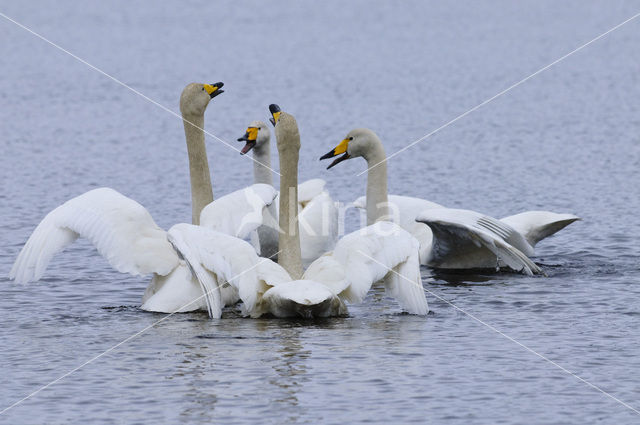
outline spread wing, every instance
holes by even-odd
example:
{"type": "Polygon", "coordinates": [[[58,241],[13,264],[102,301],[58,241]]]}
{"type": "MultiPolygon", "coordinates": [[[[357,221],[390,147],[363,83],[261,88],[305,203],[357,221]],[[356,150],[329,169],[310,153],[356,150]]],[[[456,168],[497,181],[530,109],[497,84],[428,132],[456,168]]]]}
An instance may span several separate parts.
{"type": "Polygon", "coordinates": [[[206,206],[202,211],[200,217],[200,226],[243,239],[248,238],[253,231],[263,224],[263,210],[272,203],[278,193],[272,186],[265,184],[255,184],[243,189],[233,192],[215,200],[206,206]]]}
{"type": "Polygon", "coordinates": [[[431,254],[431,260],[437,263],[444,260],[465,262],[465,258],[469,256],[480,247],[486,248],[509,267],[517,271],[522,271],[530,275],[541,272],[540,268],[527,257],[524,253],[509,242],[514,240],[523,246],[531,248],[521,235],[508,225],[490,217],[478,213],[474,211],[442,208],[423,211],[416,220],[426,224],[433,230],[434,238],[431,254]]]}
{"type": "Polygon", "coordinates": [[[328,287],[342,298],[354,303],[361,302],[374,283],[384,280],[387,292],[399,301],[402,307],[413,314],[428,314],[428,306],[421,282],[418,255],[418,241],[396,224],[388,222],[378,222],[343,237],[336,245],[334,251],[323,256],[310,265],[302,278],[318,281],[328,287]]]}
{"type": "MultiPolygon", "coordinates": [[[[424,264],[431,248],[432,238],[432,233],[430,228],[422,223],[416,222],[416,218],[422,211],[435,208],[445,208],[441,205],[424,199],[414,197],[395,195],[388,195],[389,207],[389,212],[395,222],[408,232],[420,242],[420,259],[424,264]]],[[[366,197],[362,196],[353,203],[356,208],[366,209],[366,197]]]]}
{"type": "Polygon", "coordinates": [[[80,237],[88,238],[99,252],[118,271],[138,275],[150,273],[166,275],[178,265],[179,259],[167,240],[165,231],[157,226],[149,213],[142,205],[110,188],[98,188],[85,193],[66,202],[49,213],[38,225],[25,244],[11,270],[9,277],[19,282],[28,282],[40,279],[53,256],[80,237]]]}
{"type": "Polygon", "coordinates": [[[290,279],[281,267],[269,260],[257,256],[253,247],[248,243],[240,239],[209,229],[188,224],[176,224],[169,230],[168,236],[171,243],[188,264],[202,287],[211,317],[220,317],[222,308],[219,289],[223,284],[228,283],[237,289],[240,298],[245,305],[245,309],[252,310],[262,293],[282,279],[290,279]]]}

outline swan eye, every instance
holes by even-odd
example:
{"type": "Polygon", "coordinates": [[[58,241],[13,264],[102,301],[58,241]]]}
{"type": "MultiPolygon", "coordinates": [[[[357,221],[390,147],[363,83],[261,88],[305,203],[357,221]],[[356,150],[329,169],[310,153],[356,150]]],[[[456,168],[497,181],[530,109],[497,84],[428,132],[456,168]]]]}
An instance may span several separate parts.
{"type": "Polygon", "coordinates": [[[348,140],[351,141],[353,140],[353,137],[349,137],[348,140]]]}

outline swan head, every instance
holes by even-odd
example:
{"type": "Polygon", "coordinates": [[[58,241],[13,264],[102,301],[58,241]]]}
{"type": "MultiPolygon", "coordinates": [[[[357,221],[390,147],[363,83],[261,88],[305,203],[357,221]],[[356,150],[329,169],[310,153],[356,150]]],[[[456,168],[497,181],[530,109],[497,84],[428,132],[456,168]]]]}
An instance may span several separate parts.
{"type": "Polygon", "coordinates": [[[276,104],[270,104],[269,107],[270,112],[272,115],[271,119],[270,117],[269,119],[273,126],[275,127],[280,116],[281,112],[281,111],[280,107],[276,104]]]}
{"type": "Polygon", "coordinates": [[[329,169],[341,162],[356,157],[363,157],[367,160],[370,153],[382,147],[381,141],[372,130],[364,128],[357,128],[350,131],[344,139],[333,149],[326,154],[320,157],[320,160],[333,158],[339,155],[344,154],[334,160],[326,169],[329,169]]]}
{"type": "Polygon", "coordinates": [[[282,154],[294,151],[297,153],[300,149],[300,139],[299,130],[295,118],[291,115],[282,111],[278,105],[273,104],[269,106],[269,108],[272,115],[271,121],[275,128],[275,132],[278,151],[282,154]]]}
{"type": "Polygon", "coordinates": [[[221,90],[223,86],[223,82],[218,82],[211,84],[193,83],[189,84],[184,88],[180,98],[180,110],[183,115],[199,115],[203,114],[211,99],[212,99],[225,91],[221,90]]]}
{"type": "Polygon", "coordinates": [[[258,150],[264,146],[269,144],[270,140],[270,130],[264,122],[260,121],[252,121],[243,136],[236,140],[247,142],[241,151],[241,156],[247,153],[254,148],[258,150]]]}

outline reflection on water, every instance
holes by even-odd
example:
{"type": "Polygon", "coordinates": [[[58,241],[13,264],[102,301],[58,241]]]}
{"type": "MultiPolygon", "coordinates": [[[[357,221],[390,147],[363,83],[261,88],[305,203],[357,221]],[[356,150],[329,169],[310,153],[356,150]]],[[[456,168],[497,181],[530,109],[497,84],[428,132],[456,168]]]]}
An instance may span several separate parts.
{"type": "MultiPolygon", "coordinates": [[[[536,259],[548,277],[529,277],[511,273],[459,273],[422,269],[431,312],[426,318],[406,315],[379,287],[360,305],[350,307],[350,317],[315,322],[242,318],[234,307],[225,311],[223,320],[211,321],[202,313],[176,314],[0,416],[1,423],[400,423],[634,423],[636,414],[452,307],[439,296],[638,408],[640,290],[637,284],[640,230],[638,223],[639,104],[637,24],[632,22],[388,161],[390,192],[418,196],[452,207],[466,208],[501,217],[535,208],[575,213],[584,218],[538,246],[536,259]]],[[[268,117],[267,105],[275,102],[296,115],[301,130],[301,181],[322,176],[334,199],[350,203],[365,192],[364,160],[327,170],[317,159],[338,143],[353,126],[374,128],[391,154],[635,13],[623,0],[600,4],[583,2],[429,2],[375,3],[362,1],[301,3],[219,2],[209,5],[179,2],[149,5],[122,1],[89,4],[61,3],[54,8],[40,2],[6,2],[2,11],[175,111],[179,94],[187,81],[225,81],[225,92],[208,107],[205,127],[224,140],[233,141],[252,120],[268,117]]],[[[190,218],[189,184],[182,122],[8,22],[0,18],[1,100],[0,216],[3,224],[0,275],[5,277],[23,242],[45,214],[66,200],[95,187],[110,186],[143,204],[162,228],[190,218]]],[[[0,277],[1,409],[166,316],[142,312],[138,307],[149,278],[120,275],[85,241],[79,241],[54,259],[41,282],[22,286],[0,277]]],[[[246,158],[208,137],[209,158],[216,197],[250,183],[253,165],[246,158]]],[[[357,211],[347,211],[347,231],[357,228],[357,211]]]]}

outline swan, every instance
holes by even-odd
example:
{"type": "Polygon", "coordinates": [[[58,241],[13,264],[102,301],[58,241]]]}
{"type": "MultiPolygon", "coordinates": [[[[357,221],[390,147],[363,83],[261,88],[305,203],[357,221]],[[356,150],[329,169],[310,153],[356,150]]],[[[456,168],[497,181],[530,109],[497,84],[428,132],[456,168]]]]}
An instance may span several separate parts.
{"type": "MultiPolygon", "coordinates": [[[[40,280],[52,257],[81,236],[90,240],[102,256],[118,271],[135,275],[152,274],[152,279],[143,296],[141,308],[148,311],[170,313],[207,309],[212,315],[211,304],[217,312],[222,306],[238,301],[237,291],[228,285],[210,293],[193,276],[187,264],[169,242],[167,233],[156,224],[150,214],[142,205],[110,188],[98,188],[71,199],[49,213],[38,225],[20,252],[8,276],[20,283],[40,280]]],[[[212,191],[203,132],[205,110],[211,100],[222,92],[223,83],[207,84],[192,83],[186,86],[181,95],[180,104],[188,149],[192,200],[192,223],[245,238],[261,224],[263,209],[274,201],[276,190],[266,184],[255,185],[213,201],[212,191]]]]}
{"type": "MultiPolygon", "coordinates": [[[[326,181],[321,179],[311,179],[298,185],[298,219],[300,223],[300,233],[301,253],[303,265],[307,266],[314,260],[334,247],[338,237],[338,209],[335,203],[325,189],[326,181]]],[[[246,130],[245,134],[237,140],[246,142],[241,151],[243,155],[252,150],[254,158],[254,183],[261,183],[273,185],[273,178],[271,166],[270,131],[267,125],[261,121],[253,121],[246,130]]],[[[260,251],[260,255],[267,257],[273,256],[277,250],[278,244],[278,238],[277,223],[274,217],[278,217],[278,208],[279,202],[275,201],[266,211],[265,218],[265,224],[258,229],[260,251]]]]}
{"type": "MultiPolygon", "coordinates": [[[[169,230],[169,241],[185,260],[203,287],[215,289],[226,283],[237,289],[244,314],[254,317],[270,314],[277,317],[291,317],[300,316],[306,318],[340,316],[347,314],[346,302],[361,302],[373,283],[383,280],[387,291],[409,313],[423,315],[428,313],[428,305],[421,282],[417,240],[399,226],[390,222],[379,222],[347,235],[338,241],[334,250],[325,254],[316,260],[304,272],[301,255],[299,226],[296,217],[296,209],[298,188],[297,173],[300,144],[300,136],[295,118],[272,104],[270,110],[274,116],[276,137],[281,167],[281,187],[287,189],[288,196],[279,197],[279,225],[281,232],[279,239],[278,263],[266,258],[259,257],[249,243],[238,238],[199,226],[180,224],[169,230]]],[[[221,313],[217,304],[211,307],[215,316],[221,313]]]]}
{"type": "Polygon", "coordinates": [[[534,247],[540,240],[557,232],[580,218],[572,214],[559,214],[543,211],[529,211],[499,220],[474,211],[446,208],[439,204],[418,198],[387,194],[387,171],[386,156],[382,143],[371,129],[359,128],[351,131],[334,149],[322,156],[320,160],[338,157],[327,168],[331,168],[339,163],[352,158],[363,157],[368,165],[366,196],[358,198],[354,203],[356,207],[366,209],[367,224],[381,220],[398,219],[400,225],[420,241],[420,263],[434,268],[457,269],[506,267],[531,275],[541,273],[541,269],[527,257],[534,255],[534,247]]]}

